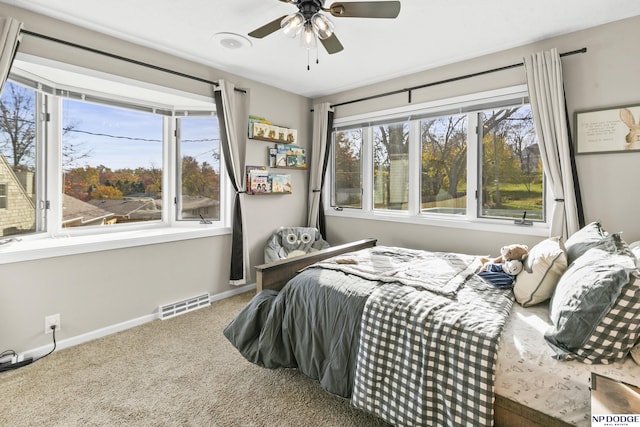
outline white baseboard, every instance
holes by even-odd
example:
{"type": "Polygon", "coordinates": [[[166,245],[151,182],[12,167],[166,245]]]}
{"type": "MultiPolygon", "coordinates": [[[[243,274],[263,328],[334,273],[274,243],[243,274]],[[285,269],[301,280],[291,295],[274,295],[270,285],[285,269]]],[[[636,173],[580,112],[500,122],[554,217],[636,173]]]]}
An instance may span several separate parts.
{"type": "MultiPolygon", "coordinates": [[[[72,337],[57,341],[56,350],[57,351],[78,345],[119,332],[159,319],[159,313],[154,313],[109,326],[92,331],[72,337]]],[[[257,288],[255,283],[235,288],[231,290],[209,296],[211,302],[222,300],[251,290],[257,288]]],[[[51,350],[53,344],[49,344],[44,346],[29,350],[22,354],[26,357],[32,357],[36,359],[47,353],[51,350]]]]}

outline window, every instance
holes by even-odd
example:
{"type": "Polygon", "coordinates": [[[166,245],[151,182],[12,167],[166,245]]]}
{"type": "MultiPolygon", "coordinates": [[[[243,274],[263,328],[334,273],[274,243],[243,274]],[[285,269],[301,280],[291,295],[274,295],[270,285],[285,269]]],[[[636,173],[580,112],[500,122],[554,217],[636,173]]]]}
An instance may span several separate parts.
{"type": "MultiPolygon", "coordinates": [[[[17,234],[37,237],[60,236],[96,236],[81,242],[122,241],[124,246],[132,246],[137,238],[141,244],[226,233],[228,218],[225,187],[228,183],[221,158],[218,123],[212,99],[102,74],[42,60],[45,66],[17,59],[2,94],[0,117],[0,209],[11,211],[11,215],[0,214],[0,237],[17,234]],[[120,233],[134,232],[135,239],[123,234],[118,237],[120,233]]],[[[120,247],[110,242],[108,248],[120,247]]]]}
{"type": "Polygon", "coordinates": [[[354,129],[335,132],[334,137],[334,184],[332,194],[332,205],[353,208],[362,208],[362,129],[354,129]]]}
{"type": "Polygon", "coordinates": [[[0,184],[0,209],[7,209],[7,184],[0,184]]]}
{"type": "Polygon", "coordinates": [[[393,123],[391,124],[383,124],[373,127],[374,177],[373,195],[375,209],[401,210],[405,212],[408,208],[408,127],[406,123],[393,123]]]}
{"type": "Polygon", "coordinates": [[[220,151],[217,118],[207,117],[192,117],[178,119],[179,168],[180,196],[177,211],[179,219],[185,219],[220,220],[220,151]]]}
{"type": "Polygon", "coordinates": [[[63,190],[61,227],[68,227],[105,225],[162,220],[161,198],[163,187],[162,179],[163,117],[155,114],[73,100],[63,99],[62,104],[62,158],[63,190]]]}
{"type": "Polygon", "coordinates": [[[535,133],[531,109],[528,105],[486,111],[479,113],[479,127],[482,144],[480,168],[481,173],[481,189],[479,196],[480,216],[491,218],[521,218],[526,211],[526,218],[538,221],[544,221],[543,200],[543,182],[542,163],[535,133]]]}
{"type": "Polygon", "coordinates": [[[546,228],[544,176],[530,107],[527,102],[525,88],[519,87],[412,107],[351,118],[337,119],[334,133],[331,175],[331,206],[327,214],[427,223],[445,221],[462,227],[471,223],[502,224],[526,217],[537,228],[546,228]],[[388,117],[383,122],[378,117],[388,117]]]}
{"type": "Polygon", "coordinates": [[[468,131],[466,115],[452,115],[420,120],[421,160],[421,174],[420,178],[421,212],[430,213],[466,214],[467,160],[467,136],[468,131]]]}

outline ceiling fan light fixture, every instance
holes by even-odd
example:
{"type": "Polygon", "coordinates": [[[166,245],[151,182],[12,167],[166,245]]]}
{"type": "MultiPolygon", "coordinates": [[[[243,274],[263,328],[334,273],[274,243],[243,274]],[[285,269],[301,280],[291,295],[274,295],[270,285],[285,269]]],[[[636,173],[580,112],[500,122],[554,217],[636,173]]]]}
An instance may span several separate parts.
{"type": "Polygon", "coordinates": [[[311,23],[308,21],[304,23],[304,28],[301,35],[301,45],[307,49],[315,49],[317,45],[317,41],[316,36],[311,23]]]}
{"type": "Polygon", "coordinates": [[[305,23],[305,19],[302,13],[298,12],[287,16],[281,21],[281,28],[284,34],[289,37],[295,38],[302,29],[305,23]]]}
{"type": "Polygon", "coordinates": [[[316,36],[322,40],[329,38],[333,34],[334,28],[334,23],[330,20],[324,15],[318,12],[313,15],[310,20],[313,30],[316,36]]]}

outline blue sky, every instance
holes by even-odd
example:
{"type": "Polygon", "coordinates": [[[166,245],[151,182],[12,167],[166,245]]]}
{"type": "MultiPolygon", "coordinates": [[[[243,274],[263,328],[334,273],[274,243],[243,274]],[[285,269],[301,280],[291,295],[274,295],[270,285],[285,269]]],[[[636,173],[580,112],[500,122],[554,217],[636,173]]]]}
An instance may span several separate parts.
{"type": "MultiPolygon", "coordinates": [[[[63,104],[63,126],[72,125],[72,131],[66,133],[63,142],[73,144],[77,153],[85,153],[89,156],[78,160],[73,166],[94,166],[103,165],[115,170],[123,168],[152,167],[158,168],[162,167],[162,116],[130,110],[64,99],[63,104]]],[[[183,142],[180,154],[194,156],[201,164],[204,160],[211,164],[215,163],[211,155],[212,148],[218,145],[219,135],[215,119],[190,118],[184,120],[181,135],[183,142]]]]}

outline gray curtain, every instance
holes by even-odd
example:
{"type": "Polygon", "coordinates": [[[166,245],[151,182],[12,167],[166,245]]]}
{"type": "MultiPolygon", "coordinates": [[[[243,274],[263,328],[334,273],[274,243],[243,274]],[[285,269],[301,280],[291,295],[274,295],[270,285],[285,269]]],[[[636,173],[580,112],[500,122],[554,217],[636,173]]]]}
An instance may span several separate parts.
{"type": "Polygon", "coordinates": [[[324,210],[322,204],[322,192],[330,151],[331,135],[331,131],[333,119],[330,103],[326,102],[325,103],[314,105],[311,158],[310,167],[309,189],[308,200],[308,213],[307,226],[318,229],[323,237],[327,240],[326,231],[326,227],[324,217],[324,210]]]}
{"type": "Polygon", "coordinates": [[[245,165],[249,110],[249,93],[245,90],[237,90],[233,84],[221,79],[214,91],[214,95],[220,131],[221,147],[223,152],[226,168],[235,193],[233,202],[232,219],[232,239],[230,277],[230,285],[246,285],[249,268],[249,261],[245,219],[243,214],[244,196],[246,192],[245,165]]]}
{"type": "Polygon", "coordinates": [[[524,64],[530,100],[546,178],[554,199],[550,224],[550,236],[561,236],[564,240],[580,228],[579,212],[582,208],[577,204],[580,199],[578,182],[576,178],[571,139],[569,131],[563,84],[561,60],[556,48],[549,51],[539,52],[524,58],[524,64]]]}
{"type": "Polygon", "coordinates": [[[0,94],[4,88],[8,75],[20,41],[20,34],[23,24],[15,19],[10,17],[0,17],[0,90],[0,94]]]}

